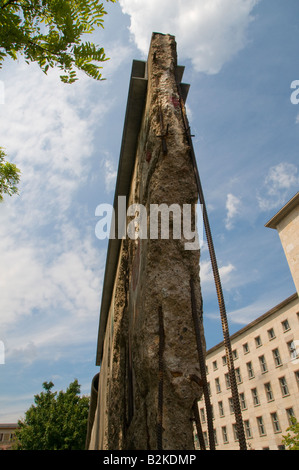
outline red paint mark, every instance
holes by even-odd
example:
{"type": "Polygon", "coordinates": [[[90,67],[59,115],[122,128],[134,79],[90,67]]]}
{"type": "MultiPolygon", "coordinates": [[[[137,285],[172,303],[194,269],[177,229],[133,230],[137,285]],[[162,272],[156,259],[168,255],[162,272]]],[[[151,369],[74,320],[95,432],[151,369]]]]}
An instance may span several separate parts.
{"type": "Polygon", "coordinates": [[[151,159],[152,155],[150,151],[147,151],[146,154],[146,161],[149,163],[151,159]]]}
{"type": "Polygon", "coordinates": [[[171,101],[174,107],[177,108],[179,107],[180,103],[180,101],[178,97],[173,95],[171,99],[171,101]]]}

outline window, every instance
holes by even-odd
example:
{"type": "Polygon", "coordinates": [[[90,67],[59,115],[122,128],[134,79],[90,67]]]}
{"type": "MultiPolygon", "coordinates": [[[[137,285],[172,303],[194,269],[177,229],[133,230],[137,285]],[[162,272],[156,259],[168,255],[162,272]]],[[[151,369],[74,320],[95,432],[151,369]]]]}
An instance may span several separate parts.
{"type": "Polygon", "coordinates": [[[257,336],[255,339],[255,343],[257,348],[261,346],[262,344],[260,336],[257,336]]]}
{"type": "Polygon", "coordinates": [[[4,437],[3,433],[0,433],[0,442],[4,441],[3,440],[3,436],[4,437]]]}
{"type": "Polygon", "coordinates": [[[252,394],[253,402],[254,406],[256,406],[260,405],[260,402],[257,390],[258,389],[254,388],[251,390],[252,394]]]}
{"type": "Polygon", "coordinates": [[[263,417],[261,416],[259,417],[257,417],[257,423],[260,436],[262,436],[266,435],[266,432],[263,420],[263,417]]]}
{"type": "Polygon", "coordinates": [[[213,370],[217,370],[218,369],[217,365],[217,361],[213,361],[213,370]]]}
{"type": "Polygon", "coordinates": [[[208,447],[208,441],[207,432],[205,431],[204,430],[203,435],[205,446],[207,449],[208,447]]]}
{"type": "Polygon", "coordinates": [[[249,348],[248,343],[244,343],[246,344],[243,344],[243,350],[244,354],[250,353],[249,352],[249,348]]]}
{"type": "Polygon", "coordinates": [[[287,331],[290,330],[290,328],[288,320],[287,319],[283,321],[282,324],[282,328],[285,333],[287,331]]]}
{"type": "Polygon", "coordinates": [[[234,360],[238,358],[238,354],[236,349],[232,351],[232,355],[234,360]]]}
{"type": "Polygon", "coordinates": [[[298,385],[299,387],[299,371],[295,371],[295,377],[298,385]]]}
{"type": "Polygon", "coordinates": [[[222,433],[223,441],[224,445],[226,443],[228,443],[228,439],[227,430],[226,426],[223,426],[222,429],[222,433]]]}
{"type": "Polygon", "coordinates": [[[271,328],[268,330],[268,334],[269,340],[275,339],[273,338],[277,337],[275,335],[274,329],[272,328],[271,328]]]}
{"type": "Polygon", "coordinates": [[[201,419],[202,423],[206,423],[204,422],[206,421],[204,408],[201,408],[200,411],[201,419]]]}
{"type": "Polygon", "coordinates": [[[237,383],[241,383],[242,381],[242,379],[240,369],[238,366],[235,370],[236,379],[237,383]]]}
{"type": "Polygon", "coordinates": [[[225,365],[227,364],[227,359],[226,355],[224,356],[222,356],[222,364],[225,365]]]}
{"type": "Polygon", "coordinates": [[[254,373],[252,365],[252,362],[251,361],[246,364],[247,366],[249,380],[250,379],[254,378],[254,373]]]}
{"type": "Polygon", "coordinates": [[[223,403],[224,402],[220,401],[218,403],[219,410],[219,414],[221,418],[222,417],[224,416],[224,412],[223,403]]]}
{"type": "Polygon", "coordinates": [[[276,412],[272,413],[271,412],[271,416],[274,432],[276,433],[281,432],[280,424],[278,418],[278,416],[276,412]]]}
{"type": "Polygon", "coordinates": [[[251,428],[249,420],[244,420],[244,426],[246,438],[250,439],[251,437],[252,439],[252,435],[251,428]]]}
{"type": "Polygon", "coordinates": [[[234,440],[236,441],[238,440],[238,436],[236,424],[235,423],[232,425],[233,429],[234,440]]]}
{"type": "Polygon", "coordinates": [[[215,445],[218,445],[217,433],[216,429],[212,430],[214,431],[214,435],[215,445]]]}
{"type": "Polygon", "coordinates": [[[232,397],[229,397],[228,402],[229,400],[229,405],[230,413],[233,414],[234,412],[233,400],[232,397]]]}
{"type": "Polygon", "coordinates": [[[268,402],[269,402],[274,400],[274,396],[272,390],[271,383],[269,382],[264,384],[266,396],[268,402]]]}
{"type": "Polygon", "coordinates": [[[282,364],[281,357],[280,359],[280,354],[278,348],[277,348],[272,351],[274,359],[275,365],[277,367],[281,366],[282,364]]]}
{"type": "Polygon", "coordinates": [[[239,394],[240,398],[240,405],[242,410],[248,409],[247,408],[247,406],[244,392],[242,392],[239,394]]]}
{"type": "Polygon", "coordinates": [[[296,417],[295,416],[293,408],[290,408],[286,409],[287,418],[288,418],[289,425],[292,425],[292,419],[296,417]]]}
{"type": "Polygon", "coordinates": [[[266,373],[268,371],[266,361],[264,355],[260,356],[259,358],[261,370],[262,373],[266,373]]]}
{"type": "Polygon", "coordinates": [[[298,356],[295,344],[293,340],[287,343],[287,344],[289,351],[291,359],[296,359],[298,356]]]}
{"type": "Polygon", "coordinates": [[[231,387],[229,373],[226,373],[225,376],[226,388],[229,389],[231,387]]]}
{"type": "Polygon", "coordinates": [[[207,382],[207,387],[209,396],[211,396],[211,391],[210,384],[211,383],[207,382]]]}
{"type": "Polygon", "coordinates": [[[287,383],[285,377],[281,377],[280,379],[279,377],[280,388],[281,386],[282,395],[283,397],[289,395],[289,392],[287,383]]]}
{"type": "Polygon", "coordinates": [[[219,378],[215,378],[215,382],[216,392],[219,393],[221,392],[221,388],[219,378]]]}

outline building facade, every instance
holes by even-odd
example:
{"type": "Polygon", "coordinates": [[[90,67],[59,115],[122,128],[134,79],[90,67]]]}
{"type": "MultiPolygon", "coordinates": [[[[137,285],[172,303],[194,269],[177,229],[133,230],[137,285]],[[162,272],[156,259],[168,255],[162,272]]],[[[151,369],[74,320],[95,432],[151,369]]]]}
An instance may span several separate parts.
{"type": "MultiPolygon", "coordinates": [[[[299,336],[298,259],[299,245],[298,241],[299,227],[299,192],[266,224],[266,227],[277,229],[286,255],[297,292],[231,336],[231,342],[243,421],[248,449],[260,450],[265,449],[275,450],[283,449],[282,438],[290,424],[292,416],[299,420],[299,336]]],[[[228,373],[226,365],[226,356],[223,342],[207,351],[206,362],[211,401],[213,409],[213,424],[217,450],[233,450],[239,447],[228,373]]],[[[204,438],[208,447],[206,415],[204,401],[200,400],[198,404],[204,438]]]]}
{"type": "Polygon", "coordinates": [[[0,424],[0,450],[10,450],[14,444],[15,432],[18,427],[18,424],[7,423],[5,424],[0,424]]]}

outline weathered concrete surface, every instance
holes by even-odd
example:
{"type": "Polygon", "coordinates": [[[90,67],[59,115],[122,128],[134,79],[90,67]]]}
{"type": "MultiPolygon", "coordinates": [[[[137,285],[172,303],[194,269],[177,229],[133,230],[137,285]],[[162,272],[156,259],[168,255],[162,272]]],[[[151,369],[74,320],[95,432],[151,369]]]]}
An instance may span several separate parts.
{"type": "MultiPolygon", "coordinates": [[[[163,410],[162,449],[193,449],[192,407],[194,400],[201,396],[199,364],[191,309],[190,276],[194,278],[203,349],[205,345],[201,319],[202,307],[199,277],[199,250],[186,250],[183,236],[179,239],[150,239],[150,221],[149,216],[147,221],[148,233],[146,238],[133,240],[128,238],[122,242],[110,309],[107,322],[99,382],[98,408],[96,414],[89,448],[110,449],[157,449],[158,394],[159,384],[159,345],[162,338],[165,342],[163,354],[163,410]],[[163,339],[159,328],[159,311],[163,322],[163,339]]],[[[176,76],[177,68],[176,45],[174,37],[169,35],[153,34],[147,65],[148,82],[147,97],[139,138],[128,205],[142,203],[150,214],[150,204],[197,204],[196,184],[183,124],[176,76]],[[162,137],[168,128],[167,137],[162,137]]]]}

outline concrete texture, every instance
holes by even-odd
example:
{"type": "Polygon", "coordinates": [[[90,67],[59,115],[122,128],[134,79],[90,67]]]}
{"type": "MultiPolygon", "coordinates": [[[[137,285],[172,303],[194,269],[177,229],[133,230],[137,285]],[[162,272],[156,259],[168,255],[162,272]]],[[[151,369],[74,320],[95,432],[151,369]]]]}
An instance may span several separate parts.
{"type": "MultiPolygon", "coordinates": [[[[170,214],[170,239],[150,239],[150,217],[147,218],[148,237],[131,239],[127,237],[119,242],[117,262],[109,310],[100,320],[98,355],[101,364],[96,411],[94,416],[89,449],[122,449],[155,450],[160,446],[164,449],[194,450],[192,416],[192,404],[202,395],[198,356],[191,308],[190,277],[194,279],[197,306],[203,349],[205,345],[202,323],[202,305],[199,276],[199,250],[185,250],[185,238],[173,239],[171,229],[174,220],[170,214]]],[[[174,36],[154,33],[146,66],[147,82],[147,95],[139,133],[127,205],[142,204],[150,215],[151,204],[188,204],[196,204],[198,198],[195,178],[182,119],[179,90],[177,81],[183,70],[177,66],[176,45],[174,36]]],[[[122,178],[120,167],[118,181],[122,178]]],[[[136,231],[141,230],[137,223],[136,231]]]]}

